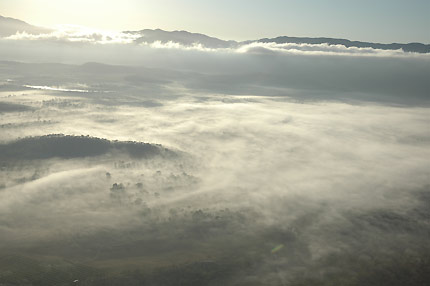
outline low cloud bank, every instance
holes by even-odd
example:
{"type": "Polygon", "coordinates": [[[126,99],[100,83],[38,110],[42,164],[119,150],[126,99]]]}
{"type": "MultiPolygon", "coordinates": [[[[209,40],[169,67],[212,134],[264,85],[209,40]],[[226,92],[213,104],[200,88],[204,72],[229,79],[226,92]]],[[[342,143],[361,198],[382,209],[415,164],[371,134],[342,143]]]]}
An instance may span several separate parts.
{"type": "MultiPolygon", "coordinates": [[[[281,285],[287,283],[313,285],[341,280],[353,285],[391,285],[395,279],[426,280],[425,267],[430,253],[426,242],[430,231],[426,222],[429,214],[428,177],[429,158],[428,108],[375,105],[354,105],[338,102],[319,102],[301,103],[278,97],[189,94],[173,100],[156,98],[163,104],[155,109],[132,104],[111,106],[106,101],[88,101],[85,93],[68,94],[52,91],[50,95],[28,90],[8,99],[39,109],[1,118],[1,123],[18,123],[2,134],[2,138],[54,133],[61,129],[70,134],[94,134],[110,141],[94,138],[43,136],[6,143],[7,148],[20,151],[27,160],[12,160],[1,168],[0,215],[1,244],[9,247],[0,251],[26,255],[7,257],[8,280],[19,275],[8,263],[20,259],[43,266],[54,257],[59,261],[71,261],[86,271],[72,278],[99,286],[108,281],[121,286],[132,278],[136,286],[144,280],[159,284],[165,281],[174,284],[178,277],[188,285],[193,281],[203,284],[213,280],[227,285],[248,284],[281,285]],[[112,152],[107,156],[84,158],[79,155],[93,148],[79,149],[88,145],[102,151],[117,138],[131,138],[135,141],[158,142],[191,155],[165,160],[159,157],[142,160],[134,156],[122,157],[112,152]],[[79,156],[54,158],[56,145],[69,148],[74,142],[79,156]],[[38,142],[50,147],[48,158],[24,156],[33,149],[39,155],[38,142]],[[31,113],[42,117],[32,126],[19,126],[20,120],[31,118],[31,113]],[[62,98],[55,104],[40,104],[50,98],[62,98]],[[83,101],[72,108],[63,102],[83,101]],[[382,282],[376,278],[381,273],[388,273],[382,282]],[[15,142],[28,142],[18,149],[15,142]],[[115,273],[109,272],[109,266],[115,267],[115,273]]],[[[44,276],[62,282],[56,262],[51,274],[43,270],[44,276]]],[[[65,266],[66,272],[75,273],[72,266],[65,266]]],[[[124,92],[123,100],[135,101],[124,92]]],[[[24,276],[32,282],[36,278],[24,276]]]]}
{"type": "Polygon", "coordinates": [[[69,25],[64,25],[49,33],[43,34],[31,34],[24,32],[18,32],[14,35],[3,38],[6,40],[13,41],[38,41],[46,43],[68,44],[118,45],[130,45],[145,46],[154,49],[164,49],[218,53],[235,53],[258,54],[263,55],[285,53],[296,55],[300,55],[319,56],[323,55],[332,56],[353,56],[376,57],[424,57],[429,58],[429,54],[421,53],[406,52],[400,48],[396,50],[365,47],[346,46],[341,44],[321,43],[316,44],[304,43],[278,43],[275,38],[271,43],[269,38],[264,41],[249,41],[240,43],[231,41],[224,41],[206,36],[201,34],[195,34],[182,31],[167,32],[160,30],[144,30],[140,32],[114,32],[90,29],[85,27],[69,25]]]}
{"type": "MultiPolygon", "coordinates": [[[[321,56],[325,55],[330,56],[352,56],[375,57],[418,57],[423,56],[423,54],[405,52],[401,49],[397,50],[386,50],[370,48],[351,47],[347,47],[343,45],[333,45],[325,43],[321,44],[303,44],[285,43],[281,44],[273,42],[264,43],[257,42],[241,46],[235,51],[240,53],[263,54],[269,54],[284,53],[300,55],[321,56]]],[[[425,53],[424,57],[429,57],[425,53]]]]}
{"type": "Polygon", "coordinates": [[[48,33],[38,34],[23,32],[18,32],[15,34],[4,38],[6,39],[15,40],[36,40],[54,42],[88,43],[99,44],[126,44],[133,43],[138,37],[131,34],[124,33],[90,29],[85,27],[73,25],[62,25],[53,31],[48,33]]]}
{"type": "Polygon", "coordinates": [[[427,285],[430,278],[427,271],[430,260],[429,237],[429,163],[430,151],[429,112],[430,68],[428,56],[385,51],[304,44],[250,44],[237,49],[204,50],[202,46],[185,47],[167,42],[145,44],[99,43],[96,35],[87,34],[82,41],[42,40],[0,40],[4,59],[17,59],[31,63],[0,61],[0,270],[0,283],[16,285],[69,284],[76,280],[83,285],[311,285],[427,285]],[[138,142],[155,142],[160,146],[138,142]]]}

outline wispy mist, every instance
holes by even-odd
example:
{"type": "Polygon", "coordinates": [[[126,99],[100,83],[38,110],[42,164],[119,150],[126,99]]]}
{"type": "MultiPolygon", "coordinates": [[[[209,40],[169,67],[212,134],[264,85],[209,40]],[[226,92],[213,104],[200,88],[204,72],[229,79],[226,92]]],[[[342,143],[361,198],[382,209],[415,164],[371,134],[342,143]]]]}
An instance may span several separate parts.
{"type": "Polygon", "coordinates": [[[429,94],[430,58],[425,54],[330,45],[255,43],[216,48],[170,42],[136,43],[135,34],[106,34],[67,29],[39,35],[17,34],[1,40],[0,87],[0,252],[0,282],[12,285],[68,285],[78,279],[82,285],[422,285],[427,280],[430,251],[428,244],[430,143],[429,94]]]}

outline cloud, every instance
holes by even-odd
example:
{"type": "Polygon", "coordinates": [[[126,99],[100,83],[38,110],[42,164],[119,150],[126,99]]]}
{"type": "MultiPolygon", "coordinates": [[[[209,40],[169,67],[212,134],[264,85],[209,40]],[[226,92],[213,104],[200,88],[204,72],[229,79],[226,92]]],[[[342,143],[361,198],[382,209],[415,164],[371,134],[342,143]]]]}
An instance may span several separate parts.
{"type": "MultiPolygon", "coordinates": [[[[7,110],[27,106],[19,112],[5,112],[0,118],[0,157],[8,160],[0,160],[0,244],[45,265],[49,256],[61,261],[73,259],[75,265],[98,268],[81,279],[89,283],[110,277],[107,265],[114,268],[118,284],[129,285],[130,269],[142,267],[145,272],[134,271],[133,278],[156,285],[177,282],[176,276],[186,283],[199,277],[201,286],[222,277],[224,286],[236,283],[274,285],[293,283],[308,285],[323,283],[368,284],[380,273],[389,273],[384,282],[399,276],[418,280],[424,276],[415,269],[424,269],[428,258],[429,179],[428,175],[430,151],[428,80],[429,68],[427,55],[388,56],[385,52],[363,49],[347,49],[339,46],[254,44],[242,49],[204,50],[200,45],[189,48],[172,43],[151,45],[74,43],[58,46],[58,42],[8,39],[0,47],[6,57],[28,57],[32,63],[0,62],[1,95],[7,110]],[[182,156],[139,158],[148,151],[163,152],[158,145],[147,145],[133,142],[160,144],[182,156]],[[41,64],[34,61],[62,62],[62,58],[74,63],[93,61],[84,65],[41,64]],[[403,261],[400,272],[396,270],[397,261],[403,261]],[[67,136],[45,136],[61,133],[67,136]]],[[[11,276],[20,273],[4,262],[11,276]]],[[[53,270],[46,277],[59,273],[53,270]]]]}
{"type": "Polygon", "coordinates": [[[370,48],[348,47],[341,45],[317,44],[301,44],[287,43],[281,44],[273,42],[265,43],[258,42],[254,43],[248,44],[242,46],[237,49],[237,52],[241,53],[262,54],[274,54],[285,53],[295,55],[324,56],[352,56],[375,57],[420,57],[429,58],[429,54],[422,54],[406,52],[400,49],[398,50],[386,50],[370,48]]]}
{"type": "Polygon", "coordinates": [[[137,38],[137,36],[131,34],[91,29],[86,27],[74,25],[61,25],[51,33],[41,34],[29,34],[25,32],[18,32],[14,35],[6,37],[4,39],[15,40],[33,40],[61,42],[82,43],[105,44],[126,44],[133,43],[137,38]]]}
{"type": "MultiPolygon", "coordinates": [[[[360,273],[352,263],[337,264],[329,259],[334,256],[341,261],[359,257],[368,268],[374,264],[365,260],[372,255],[385,260],[380,263],[387,266],[397,254],[408,248],[408,259],[425,251],[424,244],[428,228],[425,223],[428,211],[425,205],[430,135],[425,131],[428,124],[428,108],[387,106],[370,104],[356,105],[339,102],[321,102],[301,103],[278,97],[211,95],[196,94],[163,101],[163,105],[153,109],[132,105],[116,106],[107,110],[94,102],[73,110],[40,104],[39,114],[46,120],[58,120],[56,124],[8,131],[33,135],[63,130],[71,134],[102,134],[111,140],[132,137],[135,141],[157,142],[192,155],[170,160],[155,160],[142,161],[137,158],[125,159],[112,154],[98,158],[50,159],[43,161],[34,160],[2,170],[2,178],[7,184],[0,193],[2,242],[17,247],[24,243],[37,253],[47,245],[52,245],[43,254],[72,256],[79,261],[89,257],[99,262],[114,261],[120,265],[124,256],[152,259],[151,252],[163,262],[163,255],[183,266],[175,256],[176,251],[184,251],[188,255],[209,252],[210,257],[196,258],[195,262],[208,261],[224,266],[220,252],[232,261],[230,268],[238,280],[257,279],[240,271],[237,256],[255,263],[254,273],[259,273],[258,279],[268,281],[279,275],[290,281],[298,273],[310,277],[302,270],[311,267],[323,272],[335,269],[341,273],[360,273]],[[275,253],[271,251],[279,245],[285,246],[275,253]],[[106,123],[105,118],[116,119],[106,123]]],[[[14,100],[36,101],[36,90],[32,97],[18,96],[14,100]]],[[[18,121],[30,114],[23,114],[19,117],[4,119],[18,121]]],[[[84,145],[76,144],[78,150],[84,145]]]]}
{"type": "Polygon", "coordinates": [[[208,48],[201,44],[197,43],[190,45],[185,45],[171,41],[167,42],[156,41],[152,43],[141,43],[141,45],[150,47],[156,49],[172,49],[188,51],[194,51],[218,53],[233,53],[257,55],[280,55],[284,54],[308,56],[333,56],[366,57],[403,57],[430,58],[429,54],[423,54],[410,52],[406,52],[401,49],[397,50],[388,50],[369,48],[351,47],[347,47],[343,45],[317,44],[301,44],[287,43],[281,44],[273,42],[264,43],[262,42],[257,42],[246,44],[238,44],[237,47],[231,48],[208,48]]]}
{"type": "Polygon", "coordinates": [[[190,51],[212,52],[215,52],[219,50],[223,51],[227,51],[227,49],[221,48],[223,49],[208,48],[204,46],[201,44],[195,43],[192,45],[183,45],[183,44],[171,41],[165,42],[167,43],[163,43],[160,41],[156,41],[152,43],[143,42],[139,44],[143,46],[148,46],[155,49],[172,49],[190,51]]]}
{"type": "MultiPolygon", "coordinates": [[[[186,44],[172,40],[156,40],[156,37],[149,42],[138,39],[142,36],[138,33],[105,31],[74,25],[62,25],[50,33],[38,35],[18,32],[14,35],[6,37],[3,39],[18,41],[34,41],[85,44],[137,45],[147,47],[154,49],[162,49],[205,52],[214,53],[234,53],[266,55],[283,54],[315,56],[343,56],[374,57],[411,57],[430,58],[429,54],[423,54],[408,52],[401,50],[386,50],[370,48],[351,47],[347,47],[343,45],[315,44],[305,44],[285,43],[281,44],[273,42],[264,42],[240,43],[233,45],[233,47],[224,46],[216,47],[208,47],[197,41],[186,44]]],[[[163,34],[163,37],[167,36],[163,34]]]]}
{"type": "Polygon", "coordinates": [[[40,86],[39,86],[23,85],[25,87],[34,89],[47,90],[58,91],[71,92],[86,93],[91,92],[90,90],[78,89],[70,89],[59,87],[40,86]]]}

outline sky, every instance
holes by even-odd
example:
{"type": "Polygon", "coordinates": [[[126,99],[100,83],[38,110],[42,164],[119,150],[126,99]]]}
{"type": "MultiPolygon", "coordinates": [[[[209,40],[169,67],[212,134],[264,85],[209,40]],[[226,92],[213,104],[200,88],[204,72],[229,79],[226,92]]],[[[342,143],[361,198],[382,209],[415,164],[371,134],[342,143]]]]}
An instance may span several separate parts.
{"type": "Polygon", "coordinates": [[[102,29],[117,30],[138,30],[146,28],[159,28],[167,30],[185,30],[202,33],[225,39],[245,40],[284,35],[293,36],[324,37],[336,37],[354,40],[381,42],[417,42],[430,43],[430,0],[381,0],[377,1],[367,0],[356,1],[334,0],[252,0],[210,0],[123,0],[119,1],[109,0],[0,0],[0,15],[21,19],[34,25],[51,27],[60,24],[73,24],[102,29]]]}

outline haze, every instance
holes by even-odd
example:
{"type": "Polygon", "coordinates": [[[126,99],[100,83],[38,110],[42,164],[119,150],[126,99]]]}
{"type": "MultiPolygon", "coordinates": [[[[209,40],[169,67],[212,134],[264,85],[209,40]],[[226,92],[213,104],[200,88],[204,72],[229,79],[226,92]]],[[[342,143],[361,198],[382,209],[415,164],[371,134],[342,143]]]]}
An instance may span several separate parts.
{"type": "MultiPolygon", "coordinates": [[[[149,1],[115,3],[92,1],[83,11],[83,2],[75,0],[73,6],[62,1],[12,1],[1,1],[11,11],[0,18],[0,285],[200,285],[348,285],[361,286],[430,285],[430,224],[430,127],[430,47],[421,28],[426,1],[389,2],[410,19],[401,23],[415,32],[409,35],[390,26],[390,34],[381,31],[400,11],[383,13],[386,21],[371,19],[354,30],[347,24],[331,29],[337,19],[318,26],[307,13],[299,13],[301,19],[310,19],[305,32],[327,35],[349,34],[348,39],[287,37],[288,30],[301,35],[301,30],[288,25],[289,18],[277,25],[279,9],[290,5],[298,9],[304,5],[294,1],[259,2],[253,4],[201,1],[191,6],[191,2],[161,2],[179,15],[156,13],[134,22],[146,3],[155,12],[162,5],[149,1]],[[256,13],[257,8],[262,19],[252,22],[239,21],[256,13]],[[168,30],[146,29],[153,25],[163,27],[179,26],[168,30]],[[53,27],[49,24],[59,19],[69,24],[53,27]],[[102,7],[116,14],[109,17],[97,7],[102,7]],[[234,13],[239,24],[230,30],[234,13]],[[214,35],[191,33],[212,30],[214,35]],[[266,20],[268,26],[252,29],[266,20]],[[379,44],[385,41],[400,41],[396,44],[379,44]],[[196,28],[189,31],[176,31],[186,27],[196,28]],[[353,41],[361,38],[374,43],[353,41]]],[[[335,15],[341,9],[363,7],[369,4],[344,4],[333,0],[324,9],[335,15]]],[[[370,14],[379,12],[381,0],[370,14]]],[[[355,10],[362,20],[367,13],[355,10]]]]}
{"type": "Polygon", "coordinates": [[[110,30],[138,30],[144,28],[160,28],[166,30],[185,30],[203,33],[225,39],[236,40],[251,40],[266,37],[287,36],[346,38],[356,40],[388,43],[397,42],[417,42],[430,43],[430,35],[428,31],[430,20],[428,16],[430,9],[430,1],[424,0],[400,1],[402,0],[355,1],[331,0],[327,1],[313,0],[308,1],[288,0],[249,1],[243,0],[228,1],[192,0],[177,1],[173,0],[94,0],[90,1],[80,0],[69,1],[65,0],[2,0],[0,4],[0,13],[16,18],[28,21],[35,25],[53,27],[59,24],[72,24],[110,30]]]}

